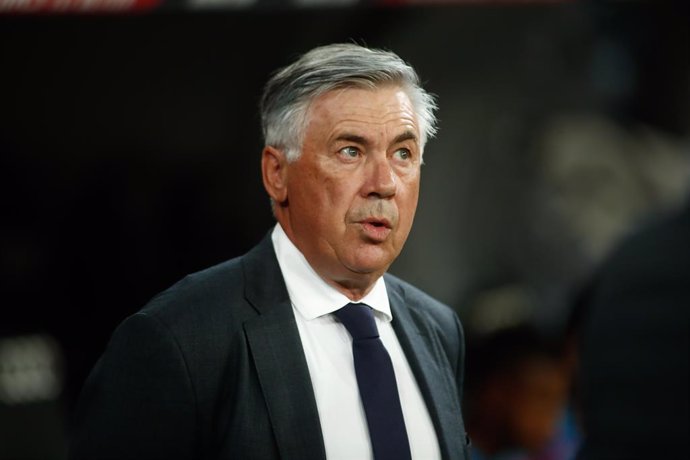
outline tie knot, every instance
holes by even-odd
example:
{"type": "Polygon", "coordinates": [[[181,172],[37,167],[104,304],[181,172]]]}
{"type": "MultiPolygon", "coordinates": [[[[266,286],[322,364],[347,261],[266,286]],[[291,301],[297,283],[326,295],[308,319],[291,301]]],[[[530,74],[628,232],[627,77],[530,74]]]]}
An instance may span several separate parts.
{"type": "Polygon", "coordinates": [[[379,337],[379,335],[372,309],[367,304],[358,304],[350,303],[333,313],[346,328],[354,340],[362,339],[375,338],[379,337]]]}

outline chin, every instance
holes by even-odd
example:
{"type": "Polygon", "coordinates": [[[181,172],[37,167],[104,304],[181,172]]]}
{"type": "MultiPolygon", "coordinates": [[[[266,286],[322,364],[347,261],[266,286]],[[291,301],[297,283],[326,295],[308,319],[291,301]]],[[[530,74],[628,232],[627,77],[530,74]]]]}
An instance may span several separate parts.
{"type": "Polygon", "coordinates": [[[366,260],[359,259],[355,261],[349,265],[350,270],[356,273],[364,275],[377,274],[381,274],[385,272],[390,265],[392,261],[387,258],[386,259],[366,260]]]}
{"type": "Polygon", "coordinates": [[[345,256],[340,259],[343,263],[350,271],[361,275],[382,274],[388,269],[398,253],[389,246],[379,245],[362,244],[348,248],[346,253],[340,253],[345,256]]]}

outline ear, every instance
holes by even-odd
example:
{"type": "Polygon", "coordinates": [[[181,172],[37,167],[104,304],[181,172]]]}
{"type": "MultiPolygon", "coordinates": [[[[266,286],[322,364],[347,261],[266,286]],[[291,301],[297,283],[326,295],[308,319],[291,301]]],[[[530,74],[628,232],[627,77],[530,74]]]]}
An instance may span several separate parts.
{"type": "Polygon", "coordinates": [[[262,160],[261,165],[263,182],[268,195],[272,198],[275,203],[280,204],[285,202],[287,198],[287,184],[288,162],[284,152],[271,146],[266,146],[262,152],[262,160]]]}

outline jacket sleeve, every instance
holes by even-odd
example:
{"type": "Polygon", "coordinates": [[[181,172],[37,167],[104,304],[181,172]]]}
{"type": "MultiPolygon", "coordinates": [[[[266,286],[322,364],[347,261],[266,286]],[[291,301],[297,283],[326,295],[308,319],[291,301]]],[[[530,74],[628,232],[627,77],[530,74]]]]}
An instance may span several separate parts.
{"type": "Polygon", "coordinates": [[[69,458],[73,460],[90,459],[191,459],[195,457],[196,429],[196,406],[193,386],[183,355],[175,338],[164,324],[154,317],[138,312],[124,321],[116,330],[104,354],[94,368],[85,385],[76,408],[73,430],[71,434],[69,458]]]}

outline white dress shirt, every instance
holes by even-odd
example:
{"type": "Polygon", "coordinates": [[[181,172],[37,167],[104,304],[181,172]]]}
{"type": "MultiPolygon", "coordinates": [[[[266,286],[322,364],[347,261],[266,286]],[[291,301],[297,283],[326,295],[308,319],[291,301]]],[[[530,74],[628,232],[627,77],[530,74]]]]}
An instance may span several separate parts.
{"type": "MultiPolygon", "coordinates": [[[[329,460],[365,460],[373,458],[366,418],[359,395],[352,353],[352,339],[346,329],[331,313],[351,302],[347,297],[326,283],[312,268],[303,255],[287,236],[278,223],[272,233],[272,240],[293,308],[313,387],[325,446],[326,455],[329,460]]],[[[415,379],[391,325],[392,316],[385,284],[382,276],[376,282],[372,290],[360,301],[372,307],[381,339],[391,358],[396,377],[401,404],[413,459],[440,459],[440,452],[435,431],[426,406],[415,379]]]]}

